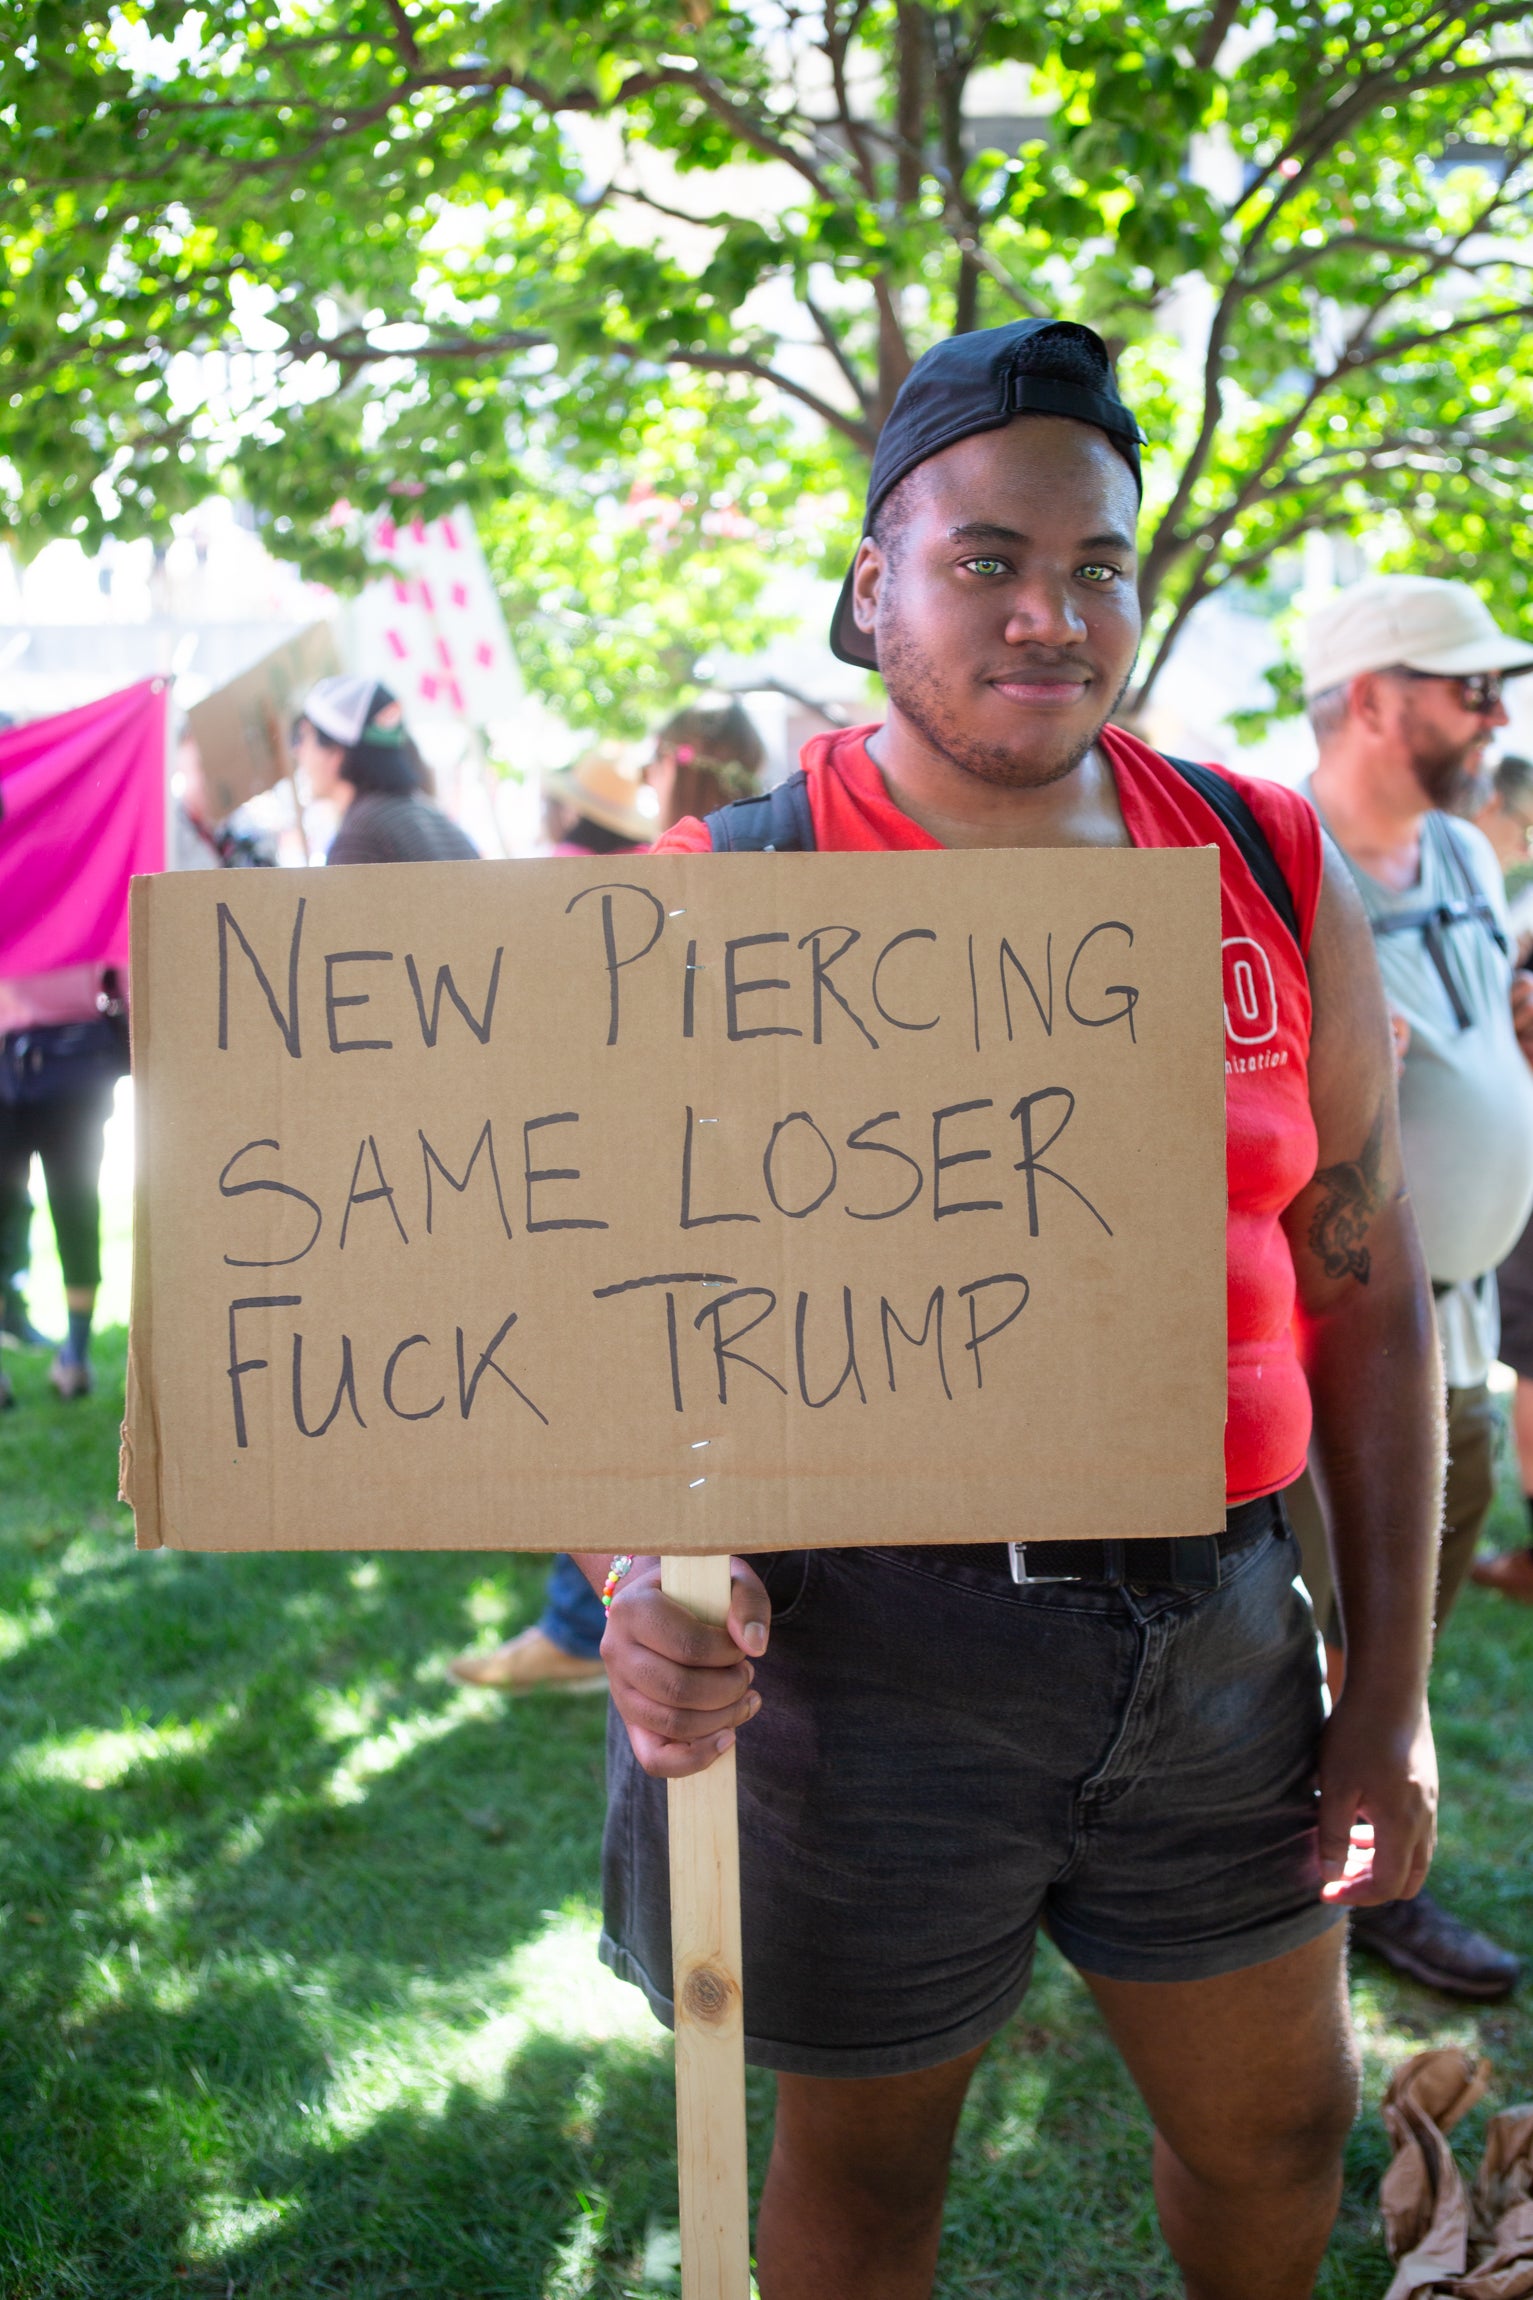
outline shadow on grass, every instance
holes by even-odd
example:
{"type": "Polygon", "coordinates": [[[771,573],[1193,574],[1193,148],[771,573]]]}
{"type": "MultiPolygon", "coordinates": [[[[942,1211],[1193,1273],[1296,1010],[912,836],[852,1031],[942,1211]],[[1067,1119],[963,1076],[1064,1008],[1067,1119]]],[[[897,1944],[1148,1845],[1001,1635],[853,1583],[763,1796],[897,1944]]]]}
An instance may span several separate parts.
{"type": "MultiPolygon", "coordinates": [[[[227,2135],[216,2154],[170,2150],[167,2106],[155,2118],[160,2146],[152,2185],[135,2185],[126,2156],[103,2210],[69,2213],[34,2231],[38,2269],[4,2284],[8,2295],[111,2294],[118,2300],[157,2300],[188,2289],[262,2296],[428,2294],[435,2300],[530,2300],[547,2292],[617,2292],[638,2284],[649,2227],[675,2219],[674,2169],[652,2143],[673,2112],[665,2063],[629,2045],[584,2047],[537,2037],[512,2059],[489,2091],[454,2082],[429,2101],[405,2098],[380,2111],[354,2137],[276,2114],[227,2135]]],[[[274,2110],[286,2086],[307,2084],[319,2098],[326,2079],[270,2001],[254,2005],[261,2045],[277,2056],[270,2075],[274,2110]]],[[[196,2021],[152,2041],[156,2054],[171,2050],[182,2070],[200,2069],[196,2021]]],[[[199,2103],[189,2077],[180,2102],[190,2119],[199,2103]]],[[[226,2090],[231,2074],[214,2064],[204,2081],[226,2090]]],[[[150,2049],[143,2035],[118,2037],[119,2050],[150,2049]]],[[[67,2126],[54,2141],[56,2163],[69,2152],[67,2126]]]]}
{"type": "MultiPolygon", "coordinates": [[[[67,1410],[45,1395],[43,1363],[7,1356],[23,1405],[0,1422],[0,2295],[5,2300],[163,2300],[172,2293],[591,2300],[676,2288],[642,2273],[647,2240],[675,2221],[673,2097],[665,2043],[628,2018],[590,1957],[601,1817],[601,1704],[549,1698],[502,1704],[451,1685],[440,1665],[472,1637],[513,1630],[537,1610],[541,1560],[432,1555],[205,1557],[134,1554],[126,1514],[111,1503],[121,1337],[106,1341],[101,1394],[67,1410]]],[[[1147,2120],[1079,1981],[1046,1949],[1029,2002],[983,2063],[962,2125],[938,2283],[939,2300],[1171,2300],[1180,2288],[1153,2223],[1147,2120]]],[[[1533,1618],[1471,1590],[1449,1630],[1435,1676],[1446,1789],[1438,1888],[1451,1905],[1526,1952],[1533,1946],[1526,1880],[1533,1847],[1533,1618]]],[[[1499,2071],[1492,2108],[1533,2092],[1533,2030],[1518,2005],[1467,2011],[1360,1966],[1354,1996],[1368,2058],[1368,2110],[1353,2140],[1342,2219],[1318,2289],[1322,2300],[1377,2300],[1389,2280],[1375,2213],[1386,2148],[1373,2107],[1388,2067],[1423,2044],[1456,2042],[1490,2053],[1499,2071]]],[[[752,2163],[759,2178],[770,2135],[771,2080],[751,2079],[752,2163]]]]}
{"type": "Polygon", "coordinates": [[[65,1410],[45,1392],[42,1361],[12,1358],[22,1405],[0,1425],[0,2281],[4,2293],[170,2291],[208,2179],[234,2180],[257,2135],[303,2134],[341,2056],[372,2028],[392,2064],[429,2063],[504,2008],[507,1963],[560,1912],[588,1902],[597,1872],[602,1805],[601,1704],[567,1699],[505,1704],[455,1687],[440,1664],[476,1635],[475,1619],[514,1626],[537,1608],[543,1561],[459,1556],[200,1557],[134,1553],[127,1514],[109,1501],[120,1400],[121,1337],[105,1337],[99,1395],[65,1410]]]}

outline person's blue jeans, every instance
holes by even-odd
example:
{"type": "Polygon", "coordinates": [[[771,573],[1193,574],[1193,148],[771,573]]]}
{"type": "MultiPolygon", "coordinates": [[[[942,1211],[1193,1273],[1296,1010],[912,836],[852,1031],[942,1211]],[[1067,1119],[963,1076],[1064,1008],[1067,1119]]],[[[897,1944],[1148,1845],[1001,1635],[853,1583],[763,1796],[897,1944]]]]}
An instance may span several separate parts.
{"type": "Polygon", "coordinates": [[[551,1641],[572,1657],[593,1661],[597,1659],[605,1627],[605,1610],[571,1556],[561,1553],[555,1559],[547,1580],[544,1610],[538,1626],[551,1641]]]}

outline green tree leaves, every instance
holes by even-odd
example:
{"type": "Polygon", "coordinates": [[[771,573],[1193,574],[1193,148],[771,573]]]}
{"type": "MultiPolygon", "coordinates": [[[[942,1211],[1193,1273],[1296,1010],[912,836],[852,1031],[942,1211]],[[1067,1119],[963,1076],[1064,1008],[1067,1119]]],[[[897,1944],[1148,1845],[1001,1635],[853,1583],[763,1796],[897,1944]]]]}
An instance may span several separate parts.
{"type": "Polygon", "coordinates": [[[357,569],[361,514],[407,494],[427,512],[465,498],[496,520],[504,567],[550,695],[637,693],[647,645],[681,678],[687,650],[743,641],[771,560],[842,549],[846,501],[911,360],[940,334],[1040,310],[1087,319],[1110,337],[1152,443],[1147,459],[1148,681],[1196,605],[1228,582],[1256,583],[1311,530],[1380,531],[1388,553],[1525,599],[1530,561],[1522,476],[1533,431],[1531,9],[1412,0],[1220,0],[1190,7],[1153,0],[815,0],[811,8],[690,0],[247,0],[215,13],[168,0],[122,9],[101,0],[14,1],[0,71],[7,154],[0,330],[0,515],[26,550],[54,533],[149,532],[232,471],[294,558],[337,581],[357,569]],[[659,551],[645,526],[615,519],[637,485],[692,505],[659,551]],[[705,510],[762,498],[732,538],[704,527],[705,510]]]}

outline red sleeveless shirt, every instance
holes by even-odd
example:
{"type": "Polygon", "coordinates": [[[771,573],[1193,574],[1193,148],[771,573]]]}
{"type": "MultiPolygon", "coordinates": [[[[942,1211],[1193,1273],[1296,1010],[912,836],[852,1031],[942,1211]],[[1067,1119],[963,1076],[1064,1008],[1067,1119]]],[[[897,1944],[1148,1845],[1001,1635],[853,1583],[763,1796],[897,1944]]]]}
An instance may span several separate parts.
{"type": "MultiPolygon", "coordinates": [[[[1291,890],[1300,926],[1302,951],[1263,894],[1218,815],[1165,760],[1129,734],[1109,726],[1099,740],[1113,770],[1128,838],[1137,846],[1216,846],[1221,860],[1226,1045],[1228,1374],[1226,1493],[1231,1504],[1278,1490],[1298,1476],[1305,1464],[1310,1427],[1310,1397],[1293,1338],[1297,1280],[1281,1216],[1315,1174],[1318,1144],[1307,1092],[1311,1005],[1305,961],[1320,893],[1322,860],[1319,821],[1307,800],[1277,784],[1229,775],[1257,817],[1291,890]]],[[[872,726],[813,738],[802,753],[817,844],[822,851],[935,850],[939,844],[894,805],[865,746],[872,726]]],[[[689,817],[657,841],[656,851],[708,851],[706,826],[689,817]]]]}

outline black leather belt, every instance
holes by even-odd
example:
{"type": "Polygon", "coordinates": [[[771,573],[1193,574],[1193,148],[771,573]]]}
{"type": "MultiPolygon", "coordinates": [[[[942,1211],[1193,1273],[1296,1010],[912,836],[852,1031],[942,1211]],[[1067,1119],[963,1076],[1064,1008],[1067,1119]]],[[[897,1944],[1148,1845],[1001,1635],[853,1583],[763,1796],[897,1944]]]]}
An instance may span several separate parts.
{"type": "Polygon", "coordinates": [[[1280,1495],[1271,1495],[1230,1507],[1222,1533],[1203,1536],[970,1544],[913,1545],[894,1554],[929,1571],[959,1568],[1029,1585],[1064,1582],[1106,1586],[1167,1587],[1202,1590],[1220,1586],[1222,1558],[1258,1539],[1286,1531],[1280,1495]],[[1022,1570],[1012,1567],[1014,1555],[1022,1570]]]}
{"type": "Polygon", "coordinates": [[[1007,1545],[1012,1579],[1021,1584],[1072,1582],[1106,1586],[1134,1585],[1202,1590],[1220,1587],[1222,1557],[1261,1536],[1284,1530],[1279,1497],[1268,1496],[1230,1508],[1223,1531],[1213,1535],[1104,1540],[1033,1541],[1007,1545]]]}

